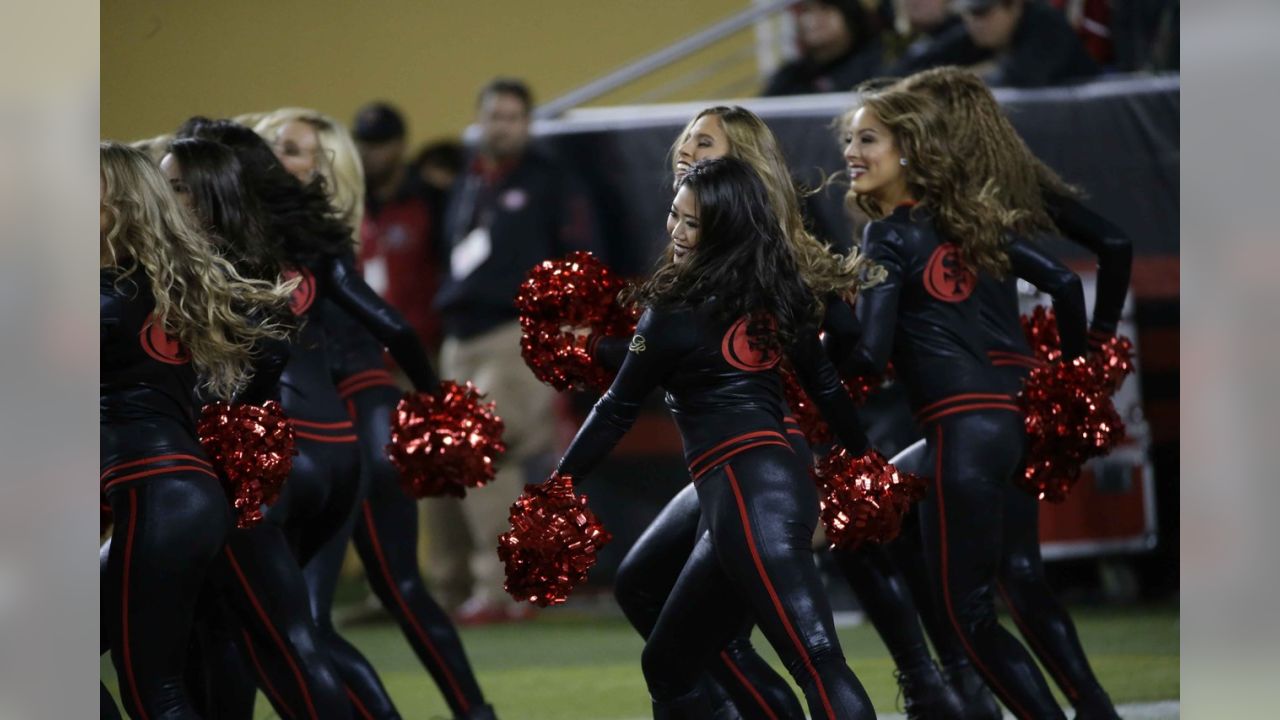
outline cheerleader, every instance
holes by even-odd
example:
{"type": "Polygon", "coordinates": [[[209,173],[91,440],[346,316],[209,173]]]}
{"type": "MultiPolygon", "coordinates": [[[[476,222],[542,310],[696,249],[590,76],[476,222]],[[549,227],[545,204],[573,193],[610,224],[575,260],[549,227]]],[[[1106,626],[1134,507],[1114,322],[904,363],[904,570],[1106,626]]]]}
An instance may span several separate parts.
{"type": "MultiPolygon", "coordinates": [[[[399,474],[391,464],[385,450],[390,436],[390,419],[403,393],[385,363],[382,345],[348,313],[334,306],[324,317],[332,379],[355,424],[361,455],[362,491],[349,524],[305,568],[318,624],[332,632],[332,602],[346,549],[353,538],[371,587],[386,610],[395,618],[409,644],[433,678],[457,720],[480,720],[497,717],[485,700],[453,623],[427,590],[418,566],[418,504],[401,489],[399,474]]],[[[364,179],[358,155],[348,133],[337,120],[314,111],[290,108],[270,112],[255,125],[255,132],[270,142],[282,165],[303,183],[322,177],[332,205],[345,225],[358,230],[362,220],[364,179]]]]}
{"type": "Polygon", "coordinates": [[[785,350],[803,383],[831,421],[845,447],[858,454],[867,449],[854,409],[817,343],[818,303],[803,283],[778,219],[772,213],[765,186],[746,163],[729,157],[692,165],[682,179],[667,222],[672,243],[654,274],[634,295],[646,308],[614,383],[597,404],[558,465],[558,473],[581,478],[607,454],[635,420],[644,397],[660,383],[667,391],[667,404],[680,430],[701,513],[696,543],[648,637],[641,662],[657,718],[707,718],[712,707],[698,683],[706,666],[751,617],[757,622],[804,692],[812,717],[829,719],[874,717],[866,692],[845,664],[810,549],[818,511],[817,493],[805,466],[787,441],[781,379],[774,369],[785,350]]]}
{"type": "Polygon", "coordinates": [[[100,145],[101,183],[100,235],[101,447],[101,483],[115,520],[106,560],[103,593],[104,623],[126,713],[135,718],[197,718],[182,681],[184,660],[198,597],[233,525],[233,514],[224,489],[196,437],[197,385],[214,397],[261,402],[263,385],[248,386],[255,345],[285,338],[289,326],[269,318],[287,304],[288,288],[243,278],[219,256],[179,204],[146,154],[111,142],[100,145]]]}
{"type": "MultiPolygon", "coordinates": [[[[833,255],[805,229],[796,191],[773,134],[759,117],[739,106],[707,108],[692,119],[677,138],[670,155],[676,185],[695,162],[726,156],[742,159],[753,168],[767,189],[770,204],[788,241],[807,286],[827,299],[823,326],[849,312],[842,296],[849,296],[865,283],[866,265],[854,252],[842,259],[833,255]]],[[[905,583],[878,547],[867,547],[855,553],[838,553],[842,565],[862,579],[854,586],[863,605],[893,656],[908,713],[952,717],[960,711],[959,701],[939,676],[917,621],[917,614],[905,583]]],[[[646,639],[698,537],[699,505],[692,484],[676,495],[663,509],[628,552],[618,570],[615,585],[616,598],[633,625],[646,639]]],[[[799,718],[804,716],[789,687],[752,648],[748,626],[717,655],[708,669],[717,683],[705,683],[718,709],[728,703],[718,692],[727,691],[738,711],[748,718],[799,718]]],[[[629,338],[595,338],[591,344],[596,362],[616,370],[625,356],[629,338]]],[[[795,420],[787,416],[787,439],[808,467],[811,450],[795,420]]]]}
{"type": "MultiPolygon", "coordinates": [[[[390,349],[420,391],[435,391],[439,382],[411,328],[357,276],[350,252],[350,230],[331,218],[327,199],[318,183],[303,186],[285,172],[264,142],[249,129],[224,121],[189,121],[186,133],[208,138],[176,140],[162,166],[181,188],[185,188],[208,221],[217,225],[218,217],[243,219],[236,232],[226,232],[227,252],[247,273],[270,277],[282,273],[302,278],[291,304],[303,327],[281,381],[282,403],[297,428],[299,454],[281,496],[265,513],[268,521],[285,531],[299,563],[306,564],[351,519],[360,491],[359,457],[354,427],[331,380],[323,318],[334,304],[353,314],[390,349]],[[222,143],[233,151],[238,175],[231,175],[211,159],[222,143]],[[216,188],[243,188],[243,192],[215,194],[216,188]]],[[[358,712],[377,717],[399,717],[369,662],[326,623],[319,626],[321,642],[337,669],[358,712]]]]}
{"type": "Polygon", "coordinates": [[[961,159],[947,154],[942,139],[942,110],[923,97],[896,89],[867,95],[851,117],[845,152],[851,180],[851,197],[873,219],[864,232],[863,251],[887,272],[885,281],[865,292],[856,310],[863,336],[841,369],[851,375],[882,373],[891,356],[918,422],[925,430],[933,482],[932,493],[920,506],[925,556],[934,583],[940,616],[949,624],[977,669],[1017,717],[1042,718],[1064,717],[1028,652],[996,621],[994,587],[1003,548],[1003,495],[1021,461],[1025,443],[1020,412],[1013,393],[990,364],[975,291],[981,273],[1002,279],[1011,267],[1003,231],[1017,216],[1003,211],[987,185],[975,187],[961,159]]]}
{"type": "MultiPolygon", "coordinates": [[[[1115,335],[1129,285],[1133,245],[1117,227],[1084,206],[1076,189],[1068,185],[1030,152],[985,84],[973,73],[955,68],[938,68],[911,76],[898,84],[905,90],[929,96],[945,108],[946,131],[953,146],[969,148],[965,161],[967,174],[975,182],[991,181],[1001,204],[1023,214],[1010,230],[1025,236],[1059,234],[1091,251],[1097,258],[1097,280],[1093,314],[1085,338],[1085,312],[1077,278],[1046,254],[1029,246],[1012,259],[1024,259],[1014,272],[1053,297],[1065,360],[1099,348],[1115,335]]],[[[997,590],[1009,608],[1020,631],[1081,718],[1118,718],[1115,708],[1090,667],[1069,614],[1054,596],[1045,578],[1040,552],[1037,499],[1012,485],[1005,492],[1005,535],[997,590]]],[[[978,295],[990,360],[1011,390],[1017,391],[1031,368],[1038,366],[1019,323],[1016,289],[1010,279],[1002,284],[980,284],[978,295]]],[[[966,680],[965,657],[953,634],[930,633],[959,690],[972,697],[975,683],[966,680]]],[[[988,703],[987,717],[995,717],[999,710],[988,703]]]]}

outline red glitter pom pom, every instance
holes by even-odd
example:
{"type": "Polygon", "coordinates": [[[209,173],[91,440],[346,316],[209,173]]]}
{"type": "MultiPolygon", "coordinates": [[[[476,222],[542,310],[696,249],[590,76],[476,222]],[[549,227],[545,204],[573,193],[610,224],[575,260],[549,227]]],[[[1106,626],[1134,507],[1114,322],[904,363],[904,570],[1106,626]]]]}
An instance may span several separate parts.
{"type": "Polygon", "coordinates": [[[926,490],[925,481],[916,475],[901,473],[878,452],[872,449],[860,457],[853,457],[842,448],[837,448],[828,454],[814,471],[820,490],[821,516],[828,540],[838,548],[853,550],[865,542],[886,543],[896,538],[901,529],[902,518],[913,503],[923,498],[926,490]]]}
{"type": "Polygon", "coordinates": [[[408,393],[399,401],[392,418],[390,441],[386,447],[389,459],[400,472],[402,488],[413,498],[448,495],[464,497],[467,487],[480,487],[493,479],[495,473],[494,462],[507,449],[502,439],[505,424],[494,412],[494,402],[482,403],[483,396],[469,381],[463,386],[451,381],[443,381],[438,394],[408,393]]]}
{"type": "Polygon", "coordinates": [[[1062,357],[1061,343],[1055,314],[1052,309],[1041,306],[1036,306],[1030,316],[1022,315],[1022,322],[1025,335],[1035,356],[1044,363],[1053,363],[1062,357]]]}
{"type": "Polygon", "coordinates": [[[1095,352],[1093,356],[1099,364],[1103,386],[1113,392],[1117,391],[1128,376],[1134,372],[1133,356],[1133,344],[1129,338],[1122,336],[1111,336],[1095,352]]]}
{"type": "MultiPolygon", "coordinates": [[[[834,437],[830,428],[815,405],[804,390],[788,363],[781,370],[787,402],[796,421],[811,447],[817,447],[830,443],[834,437]]],[[[843,381],[843,385],[854,403],[861,405],[867,400],[868,396],[893,378],[893,369],[890,365],[883,376],[859,376],[843,381]]]]}
{"type": "Polygon", "coordinates": [[[1062,502],[1079,477],[1083,464],[1091,458],[1108,454],[1125,437],[1125,427],[1113,403],[1101,364],[1093,359],[1077,358],[1069,363],[1055,363],[1032,371],[1020,396],[1024,409],[1029,458],[1021,485],[1039,498],[1053,502],[1062,502]]]}
{"type": "Polygon", "coordinates": [[[590,568],[596,565],[598,550],[613,539],[587,505],[588,496],[574,494],[572,477],[556,473],[542,485],[526,485],[524,493],[512,504],[510,511],[510,530],[499,537],[497,551],[505,566],[506,581],[503,587],[515,598],[543,607],[564,603],[574,587],[584,581],[590,568]]]}
{"type": "Polygon", "coordinates": [[[789,367],[781,371],[787,402],[795,419],[810,445],[816,447],[831,442],[833,436],[828,425],[789,367]]]}
{"type": "Polygon", "coordinates": [[[639,314],[638,309],[624,306],[616,299],[626,283],[589,252],[572,252],[561,260],[545,261],[531,269],[519,289],[515,302],[523,332],[521,344],[522,356],[539,380],[560,390],[590,388],[604,390],[612,381],[612,374],[596,365],[586,347],[571,333],[561,331],[561,327],[590,328],[594,336],[631,336],[639,314]]]}
{"type": "Polygon", "coordinates": [[[198,437],[211,462],[226,482],[228,491],[237,514],[237,527],[249,528],[262,521],[261,505],[274,503],[292,468],[293,457],[296,453],[294,429],[278,402],[271,400],[262,405],[234,404],[219,401],[205,406],[197,426],[198,437]]]}

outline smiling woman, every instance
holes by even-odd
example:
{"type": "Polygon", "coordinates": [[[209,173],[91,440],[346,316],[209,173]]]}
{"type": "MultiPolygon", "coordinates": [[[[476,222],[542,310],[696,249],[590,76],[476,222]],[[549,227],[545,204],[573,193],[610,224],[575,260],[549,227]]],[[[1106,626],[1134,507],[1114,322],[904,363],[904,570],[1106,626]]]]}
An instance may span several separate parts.
{"type": "MultiPolygon", "coordinates": [[[[845,664],[810,550],[819,502],[801,456],[787,440],[778,365],[785,355],[848,451],[860,455],[867,446],[853,406],[823,354],[817,339],[819,302],[805,283],[781,223],[773,213],[766,184],[747,162],[730,156],[692,162],[683,176],[667,223],[673,244],[649,280],[629,295],[646,308],[615,381],[596,406],[560,461],[558,473],[581,480],[609,453],[636,420],[641,401],[659,383],[667,390],[667,402],[679,427],[699,509],[710,530],[697,536],[693,549],[672,549],[672,554],[687,558],[656,617],[628,614],[648,640],[640,660],[657,718],[677,720],[712,717],[713,701],[704,676],[731,640],[754,618],[803,691],[812,718],[856,720],[875,716],[861,684],[845,664]]],[[[803,716],[793,697],[782,699],[777,718],[803,716]]]]}
{"type": "Polygon", "coordinates": [[[667,229],[672,242],[672,261],[681,265],[698,244],[699,226],[696,203],[692,191],[685,187],[681,187],[674,200],[667,221],[667,229]]]}

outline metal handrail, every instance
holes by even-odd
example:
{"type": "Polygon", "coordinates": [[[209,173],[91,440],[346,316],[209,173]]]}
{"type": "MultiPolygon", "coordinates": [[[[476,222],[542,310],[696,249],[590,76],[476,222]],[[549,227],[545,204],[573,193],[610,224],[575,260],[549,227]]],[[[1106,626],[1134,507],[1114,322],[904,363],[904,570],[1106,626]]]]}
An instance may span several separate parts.
{"type": "Polygon", "coordinates": [[[534,117],[538,119],[554,118],[571,109],[594,99],[690,55],[749,26],[761,19],[777,13],[799,2],[801,0],[776,0],[743,11],[603,76],[537,107],[534,111],[534,117]]]}

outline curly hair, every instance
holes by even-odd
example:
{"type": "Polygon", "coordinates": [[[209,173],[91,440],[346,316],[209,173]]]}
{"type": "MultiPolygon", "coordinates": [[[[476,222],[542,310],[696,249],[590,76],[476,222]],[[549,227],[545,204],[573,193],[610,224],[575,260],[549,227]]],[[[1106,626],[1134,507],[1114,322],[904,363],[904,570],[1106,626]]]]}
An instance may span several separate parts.
{"type": "MultiPolygon", "coordinates": [[[[925,95],[892,87],[883,90],[862,93],[859,107],[847,112],[842,122],[848,129],[857,110],[866,109],[887,127],[897,148],[908,164],[903,168],[907,187],[917,204],[913,212],[929,213],[942,235],[958,245],[961,258],[969,268],[1002,278],[1009,270],[1004,229],[1019,225],[1026,212],[1007,209],[999,203],[994,179],[988,178],[977,187],[967,166],[968,155],[962,156],[950,146],[942,130],[943,108],[925,95]]],[[[888,214],[873,198],[859,194],[851,188],[846,196],[846,203],[853,203],[874,219],[888,214]]]]}
{"type": "Polygon", "coordinates": [[[965,149],[966,171],[970,178],[993,181],[997,199],[1007,208],[1025,213],[1021,219],[1011,230],[1027,235],[1042,231],[1053,233],[1056,229],[1045,208],[1043,198],[1045,193],[1078,198],[1080,190],[1068,184],[1031,152],[1008,118],[990,90],[980,77],[969,70],[949,66],[929,69],[900,80],[897,88],[927,95],[942,107],[946,132],[952,146],[965,149]]]}
{"type": "Polygon", "coordinates": [[[806,229],[800,209],[801,190],[796,187],[775,137],[763,120],[750,111],[739,106],[715,106],[703,110],[692,119],[678,136],[670,151],[670,164],[674,172],[679,146],[686,141],[699,119],[709,115],[718,118],[728,140],[730,156],[746,162],[764,183],[771,208],[790,247],[801,275],[811,290],[821,298],[832,292],[851,300],[858,290],[874,284],[884,276],[854,248],[842,256],[819,241],[806,229]]]}
{"type": "MultiPolygon", "coordinates": [[[[178,132],[178,137],[201,138],[224,144],[233,150],[241,162],[245,188],[256,198],[264,213],[263,226],[271,242],[259,249],[271,253],[266,256],[246,256],[247,265],[243,268],[258,277],[267,277],[286,267],[313,264],[328,258],[342,256],[353,251],[352,231],[338,218],[338,213],[330,203],[322,175],[305,186],[286,171],[264,140],[250,129],[228,120],[212,120],[196,116],[185,122],[178,132]]],[[[238,239],[226,238],[230,243],[238,239]]]]}
{"type": "Polygon", "coordinates": [[[331,202],[343,223],[352,229],[354,241],[358,244],[360,227],[364,212],[365,179],[360,157],[350,134],[340,121],[318,111],[302,108],[281,108],[264,115],[252,125],[254,131],[269,143],[274,144],[281,129],[292,122],[302,122],[313,128],[317,136],[321,150],[321,160],[317,164],[318,173],[324,178],[331,202]]]}
{"type": "Polygon", "coordinates": [[[729,156],[697,162],[679,183],[693,193],[700,225],[698,241],[686,262],[676,264],[670,246],[647,281],[625,294],[627,300],[657,308],[696,304],[716,299],[716,317],[727,322],[744,316],[751,319],[748,330],[753,347],[774,352],[790,345],[805,332],[816,332],[821,311],[817,300],[802,278],[787,239],[774,213],[765,183],[746,161],[729,156]]]}
{"type": "Polygon", "coordinates": [[[216,397],[228,399],[248,380],[257,342],[286,339],[292,328],[273,319],[288,316],[288,302],[297,281],[282,284],[244,279],[229,262],[219,256],[210,240],[200,232],[194,219],[179,204],[164,177],[145,152],[108,141],[100,145],[100,163],[103,188],[102,204],[108,218],[108,228],[102,239],[103,265],[117,270],[122,280],[140,269],[148,279],[155,300],[155,314],[165,332],[178,339],[188,351],[203,386],[216,397]]]}

